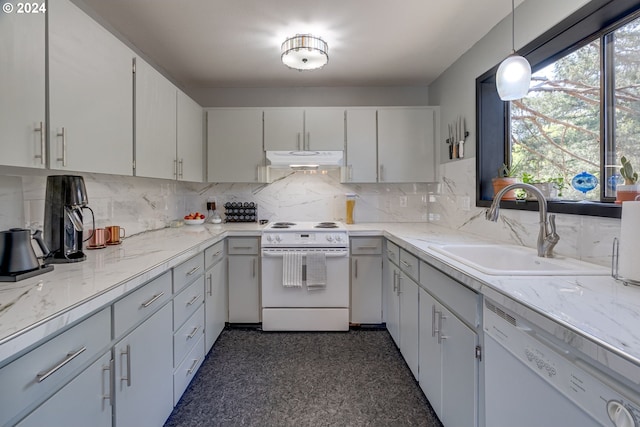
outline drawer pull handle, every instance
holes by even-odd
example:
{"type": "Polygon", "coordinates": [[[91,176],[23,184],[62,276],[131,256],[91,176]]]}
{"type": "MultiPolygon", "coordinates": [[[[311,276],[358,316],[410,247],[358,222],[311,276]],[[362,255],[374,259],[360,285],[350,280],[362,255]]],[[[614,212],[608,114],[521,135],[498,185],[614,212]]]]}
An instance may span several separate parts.
{"type": "Polygon", "coordinates": [[[357,246],[356,250],[357,249],[372,250],[378,249],[378,246],[373,245],[371,246],[357,246]]]}
{"type": "Polygon", "coordinates": [[[200,297],[201,296],[197,295],[193,297],[187,304],[187,306],[190,306],[194,304],[200,297]]]}
{"type": "Polygon", "coordinates": [[[154,296],[149,300],[148,301],[141,304],[142,307],[145,308],[149,307],[152,304],[157,300],[162,297],[165,293],[163,290],[162,292],[154,296]]]}
{"type": "Polygon", "coordinates": [[[411,268],[412,266],[413,265],[403,260],[400,262],[406,267],[411,268]]]}
{"type": "Polygon", "coordinates": [[[254,248],[251,246],[233,246],[233,249],[242,250],[250,250],[254,248]]]}
{"type": "Polygon", "coordinates": [[[38,373],[36,377],[37,377],[37,382],[39,383],[43,381],[63,367],[74,359],[82,353],[88,348],[84,347],[74,352],[69,352],[64,359],[54,366],[54,367],[43,373],[38,373]]]}
{"type": "Polygon", "coordinates": [[[200,268],[200,266],[197,266],[193,268],[193,269],[186,273],[187,276],[190,276],[196,273],[200,268]]]}
{"type": "Polygon", "coordinates": [[[200,358],[194,360],[192,365],[187,371],[187,376],[192,374],[194,371],[196,367],[200,361],[200,358]]]}
{"type": "Polygon", "coordinates": [[[222,252],[220,249],[219,251],[218,251],[212,255],[212,258],[219,256],[222,252]]]}
{"type": "Polygon", "coordinates": [[[187,339],[192,339],[196,334],[200,328],[200,326],[196,326],[191,333],[187,335],[187,339]]]}
{"type": "Polygon", "coordinates": [[[387,250],[388,256],[390,258],[395,258],[395,253],[393,251],[389,250],[387,250]]]}

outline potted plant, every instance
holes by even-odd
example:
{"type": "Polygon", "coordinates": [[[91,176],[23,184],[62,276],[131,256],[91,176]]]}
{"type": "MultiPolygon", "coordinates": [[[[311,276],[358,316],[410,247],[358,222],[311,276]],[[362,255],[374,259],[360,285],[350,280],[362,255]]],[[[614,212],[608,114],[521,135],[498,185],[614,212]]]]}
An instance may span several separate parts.
{"type": "Polygon", "coordinates": [[[616,185],[616,203],[620,204],[624,201],[634,201],[639,194],[640,196],[640,185],[637,184],[638,178],[638,173],[634,171],[630,161],[625,156],[621,156],[621,162],[620,173],[624,179],[624,185],[616,185]]]}
{"type": "MultiPolygon", "coordinates": [[[[517,168],[517,164],[510,169],[505,163],[498,169],[498,176],[493,178],[492,182],[494,193],[494,197],[501,190],[505,187],[511,184],[515,183],[520,182],[519,178],[515,174],[517,168]]],[[[503,195],[502,200],[516,200],[517,198],[516,190],[510,190],[503,195]]]]}
{"type": "MultiPolygon", "coordinates": [[[[535,178],[534,175],[524,172],[522,175],[522,182],[532,185],[538,189],[543,195],[547,200],[556,198],[557,191],[556,188],[551,180],[545,181],[540,181],[535,178]]],[[[536,200],[535,195],[527,193],[526,200],[536,200]]]]}

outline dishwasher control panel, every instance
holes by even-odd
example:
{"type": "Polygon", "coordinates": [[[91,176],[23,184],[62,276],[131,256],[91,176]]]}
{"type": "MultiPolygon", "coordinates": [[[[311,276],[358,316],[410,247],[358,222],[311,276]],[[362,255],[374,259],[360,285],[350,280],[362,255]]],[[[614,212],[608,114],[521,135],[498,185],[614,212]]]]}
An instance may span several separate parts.
{"type": "Polygon", "coordinates": [[[520,317],[495,304],[485,304],[483,312],[483,330],[516,358],[603,426],[630,427],[640,427],[640,395],[610,377],[586,361],[569,347],[553,342],[520,317]]]}

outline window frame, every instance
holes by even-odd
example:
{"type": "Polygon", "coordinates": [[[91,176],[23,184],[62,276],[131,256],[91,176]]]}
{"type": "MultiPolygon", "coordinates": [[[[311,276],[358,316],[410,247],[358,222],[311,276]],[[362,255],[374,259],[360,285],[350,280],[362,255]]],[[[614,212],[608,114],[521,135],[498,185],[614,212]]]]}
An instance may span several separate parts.
{"type": "MultiPolygon", "coordinates": [[[[614,28],[640,16],[640,0],[593,0],[520,50],[519,54],[527,58],[532,65],[533,70],[541,69],[585,45],[595,38],[603,36],[614,28]]],[[[491,205],[493,196],[491,181],[499,167],[504,163],[511,164],[510,139],[510,102],[499,100],[495,82],[495,75],[499,64],[476,78],[476,207],[487,207],[491,205]]],[[[621,218],[621,207],[613,202],[612,198],[605,198],[605,189],[601,184],[600,188],[602,201],[585,203],[573,201],[548,201],[549,212],[617,218],[621,218]]],[[[612,93],[609,89],[609,95],[605,101],[601,103],[601,134],[608,138],[613,136],[614,117],[610,112],[612,93]]],[[[538,201],[521,202],[517,201],[500,201],[501,208],[523,210],[538,211],[538,201]]],[[[604,55],[611,54],[610,38],[603,37],[601,70],[604,68],[604,55]]],[[[606,94],[606,89],[611,87],[612,80],[605,77],[606,73],[602,73],[602,99],[606,94]]],[[[601,164],[604,164],[606,144],[602,143],[600,148],[601,164]]]]}

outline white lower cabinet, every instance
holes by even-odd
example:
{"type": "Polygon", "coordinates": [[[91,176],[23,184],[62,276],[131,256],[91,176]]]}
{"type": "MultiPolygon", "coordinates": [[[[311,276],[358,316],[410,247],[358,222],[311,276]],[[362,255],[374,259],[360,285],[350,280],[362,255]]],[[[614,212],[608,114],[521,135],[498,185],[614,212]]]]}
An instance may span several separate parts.
{"type": "Polygon", "coordinates": [[[138,426],[162,426],[170,414],[173,408],[173,359],[172,306],[168,303],[114,346],[115,377],[115,427],[138,426]]]}
{"type": "Polygon", "coordinates": [[[228,239],[229,317],[229,323],[260,323],[260,288],[259,274],[260,270],[259,259],[259,239],[252,237],[236,237],[228,239]]]}
{"type": "Polygon", "coordinates": [[[351,250],[351,315],[350,322],[358,324],[377,324],[382,323],[382,239],[377,237],[364,237],[362,238],[351,238],[350,246],[351,250]]]}
{"type": "Polygon", "coordinates": [[[445,426],[478,426],[478,371],[479,361],[477,357],[478,336],[475,330],[462,320],[477,326],[478,315],[477,310],[478,295],[474,293],[425,263],[421,262],[420,270],[421,284],[430,291],[420,288],[420,316],[419,359],[420,367],[419,384],[437,415],[445,426]],[[442,302],[434,297],[442,298],[442,302]],[[460,310],[455,313],[451,310],[460,310]]]}
{"type": "Polygon", "coordinates": [[[419,350],[419,334],[418,330],[419,324],[419,288],[417,283],[404,273],[400,273],[398,280],[398,290],[400,302],[400,319],[399,323],[400,335],[400,350],[406,362],[416,379],[418,378],[419,350]]]}
{"type": "Polygon", "coordinates": [[[63,425],[67,427],[84,427],[88,426],[99,427],[112,427],[111,382],[111,371],[112,361],[111,352],[108,352],[90,366],[43,404],[16,425],[22,427],[37,427],[63,425]]]}
{"type": "Polygon", "coordinates": [[[206,274],[205,291],[205,354],[209,352],[220,334],[224,328],[227,321],[228,311],[227,280],[227,267],[226,256],[224,250],[224,240],[209,248],[205,252],[205,263],[211,262],[207,268],[206,274]]]}

